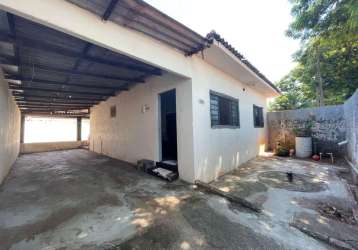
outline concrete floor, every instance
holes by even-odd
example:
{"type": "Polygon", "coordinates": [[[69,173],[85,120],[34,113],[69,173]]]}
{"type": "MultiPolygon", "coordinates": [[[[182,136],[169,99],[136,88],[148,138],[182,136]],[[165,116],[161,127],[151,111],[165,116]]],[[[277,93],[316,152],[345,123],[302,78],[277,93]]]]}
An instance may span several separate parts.
{"type": "MultiPolygon", "coordinates": [[[[312,161],[289,158],[271,157],[261,157],[250,161],[232,172],[221,177],[211,185],[233,196],[244,198],[263,210],[259,217],[238,211],[234,217],[236,221],[279,242],[284,241],[286,247],[293,249],[297,248],[318,249],[331,248],[327,245],[310,243],[306,237],[300,236],[291,226],[297,222],[305,222],[303,227],[314,234],[318,233],[351,244],[351,248],[358,249],[358,241],[357,236],[358,228],[357,223],[353,218],[352,209],[358,205],[348,187],[347,182],[339,177],[339,173],[345,166],[336,166],[312,161]],[[323,205],[333,206],[353,220],[354,225],[343,223],[332,216],[322,215],[319,208],[323,205]],[[293,172],[293,181],[289,183],[286,172],[293,172]]],[[[231,212],[226,209],[225,214],[230,217],[231,212]]]]}
{"type": "MultiPolygon", "coordinates": [[[[264,207],[264,213],[257,215],[229,202],[223,198],[205,193],[190,185],[180,182],[168,183],[138,171],[130,164],[99,155],[85,150],[71,150],[24,155],[19,158],[5,182],[0,188],[0,249],[42,249],[46,250],[83,249],[269,249],[329,249],[329,246],[312,238],[289,226],[287,220],[295,212],[308,210],[303,208],[310,198],[315,199],[319,193],[329,197],[332,193],[342,196],[346,200],[346,194],[338,180],[322,184],[323,190],[311,192],[297,192],[280,187],[275,187],[269,182],[258,182],[260,173],[287,166],[295,166],[301,172],[302,162],[294,161],[289,164],[277,159],[256,159],[242,166],[241,170],[225,176],[213,184],[229,192],[238,191],[238,179],[244,182],[242,191],[235,193],[264,207]],[[301,202],[303,206],[297,206],[290,203],[289,194],[285,191],[295,194],[292,198],[297,204],[301,202]],[[331,186],[338,190],[331,193],[331,186]],[[305,194],[303,198],[298,193],[305,194]]],[[[333,179],[327,175],[321,174],[320,178],[333,179]]]]}

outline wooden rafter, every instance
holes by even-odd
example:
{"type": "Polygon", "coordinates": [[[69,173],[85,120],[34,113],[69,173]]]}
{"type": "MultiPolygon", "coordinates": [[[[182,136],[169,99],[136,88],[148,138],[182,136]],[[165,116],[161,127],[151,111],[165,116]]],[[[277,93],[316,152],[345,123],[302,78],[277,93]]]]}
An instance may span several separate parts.
{"type": "Polygon", "coordinates": [[[33,110],[50,111],[54,111],[52,110],[61,111],[66,111],[73,110],[71,111],[78,110],[87,110],[91,108],[92,107],[85,107],[75,108],[69,107],[71,108],[65,107],[54,107],[56,106],[50,107],[29,107],[25,106],[23,107],[19,107],[21,111],[22,110],[33,110]]]}
{"type": "Polygon", "coordinates": [[[124,84],[123,83],[117,84],[120,86],[105,86],[97,84],[85,83],[80,83],[82,84],[76,83],[70,83],[55,81],[36,79],[38,78],[26,78],[19,76],[12,76],[11,78],[9,77],[6,78],[7,81],[17,81],[19,80],[23,82],[27,82],[45,85],[54,85],[63,86],[76,87],[87,88],[96,90],[102,90],[106,89],[115,91],[118,90],[128,90],[125,88],[123,88],[124,84]]]}
{"type": "Polygon", "coordinates": [[[119,1],[120,0],[111,0],[111,1],[108,5],[102,17],[102,21],[103,20],[105,21],[109,19],[116,6],[119,1]]]}
{"type": "Polygon", "coordinates": [[[30,97],[47,98],[59,100],[69,100],[67,101],[74,100],[79,100],[98,101],[103,101],[107,99],[103,97],[88,97],[76,94],[74,95],[76,96],[71,95],[67,95],[61,96],[57,95],[55,96],[43,95],[28,93],[22,93],[17,92],[13,93],[14,96],[25,97],[30,97]]]}
{"type": "Polygon", "coordinates": [[[19,85],[14,85],[10,84],[9,87],[9,89],[16,91],[27,91],[27,90],[31,91],[42,92],[46,92],[61,93],[72,94],[76,95],[76,94],[96,96],[102,96],[107,97],[114,96],[114,93],[104,93],[88,92],[73,90],[52,89],[41,88],[35,87],[26,87],[19,85]]]}
{"type": "Polygon", "coordinates": [[[16,103],[20,106],[55,106],[72,107],[81,107],[85,106],[87,107],[91,107],[92,105],[91,103],[73,104],[65,103],[47,102],[40,102],[22,101],[16,101],[16,103]]]}
{"type": "Polygon", "coordinates": [[[100,58],[88,55],[84,55],[80,52],[76,52],[70,49],[55,45],[33,39],[29,38],[19,37],[15,38],[15,37],[4,32],[0,32],[0,41],[15,44],[19,47],[24,48],[35,49],[57,54],[73,58],[80,58],[80,57],[84,60],[91,62],[115,67],[122,68],[129,70],[141,72],[148,74],[155,75],[161,75],[161,71],[159,69],[153,68],[151,70],[150,66],[143,66],[140,62],[136,65],[129,63],[121,62],[110,60],[100,58]]]}
{"type": "Polygon", "coordinates": [[[80,117],[85,118],[89,118],[89,112],[83,113],[77,113],[67,112],[63,114],[62,113],[54,112],[45,112],[47,111],[39,112],[35,111],[31,112],[32,111],[27,111],[21,110],[22,114],[27,115],[27,114],[37,116],[49,116],[53,117],[70,118],[76,118],[80,117]]]}
{"type": "Polygon", "coordinates": [[[69,106],[74,105],[95,105],[99,103],[99,101],[70,101],[66,100],[66,101],[59,99],[38,98],[27,98],[29,97],[23,98],[17,98],[16,96],[15,101],[18,103],[30,103],[37,104],[46,103],[51,104],[51,103],[67,105],[69,106]]]}
{"type": "Polygon", "coordinates": [[[66,74],[81,76],[88,76],[92,77],[105,79],[115,81],[123,81],[133,83],[143,83],[145,82],[143,78],[131,78],[115,76],[109,76],[106,74],[95,73],[83,72],[76,70],[71,70],[61,69],[57,67],[47,66],[37,65],[35,64],[21,63],[21,66],[31,67],[36,73],[36,70],[41,70],[53,73],[64,74],[68,75],[66,74]]]}
{"type": "Polygon", "coordinates": [[[39,105],[27,104],[18,104],[18,107],[21,108],[30,108],[28,109],[35,108],[50,108],[67,109],[72,109],[76,110],[81,109],[87,109],[91,107],[92,106],[87,105],[81,106],[65,106],[59,105],[43,104],[39,105]]]}

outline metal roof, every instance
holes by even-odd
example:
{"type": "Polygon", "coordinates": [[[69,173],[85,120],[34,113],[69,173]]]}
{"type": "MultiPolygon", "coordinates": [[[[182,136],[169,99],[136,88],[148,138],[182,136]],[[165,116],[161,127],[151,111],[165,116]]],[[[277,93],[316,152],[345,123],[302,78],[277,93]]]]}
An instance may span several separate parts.
{"type": "Polygon", "coordinates": [[[5,78],[22,113],[64,115],[68,116],[73,115],[88,115],[90,107],[122,91],[126,91],[136,84],[145,82],[146,78],[153,75],[161,75],[160,69],[138,61],[55,30],[0,10],[0,64],[5,74],[5,78]]]}
{"type": "Polygon", "coordinates": [[[218,41],[259,77],[276,91],[280,94],[280,90],[242,55],[218,34],[215,32],[211,32],[205,37],[204,37],[148,4],[141,0],[66,0],[99,16],[104,20],[110,20],[118,24],[143,33],[185,53],[185,55],[190,56],[199,52],[210,46],[214,40],[218,41]]]}
{"type": "MultiPolygon", "coordinates": [[[[24,113],[75,116],[88,116],[90,107],[122,91],[128,90],[136,84],[145,82],[145,78],[155,75],[162,75],[160,69],[120,54],[98,46],[45,26],[0,10],[0,65],[4,71],[6,80],[20,109],[24,113]]],[[[209,33],[207,37],[203,37],[190,29],[141,0],[66,0],[97,15],[104,20],[110,20],[118,24],[143,33],[180,51],[189,56],[197,53],[211,45],[214,40],[218,41],[259,77],[279,92],[273,84],[237,51],[216,33],[209,33]]]]}
{"type": "Polygon", "coordinates": [[[104,20],[109,20],[122,26],[141,32],[183,52],[188,55],[208,44],[206,38],[202,36],[180,23],[141,0],[66,0],[99,16],[104,20]]]}

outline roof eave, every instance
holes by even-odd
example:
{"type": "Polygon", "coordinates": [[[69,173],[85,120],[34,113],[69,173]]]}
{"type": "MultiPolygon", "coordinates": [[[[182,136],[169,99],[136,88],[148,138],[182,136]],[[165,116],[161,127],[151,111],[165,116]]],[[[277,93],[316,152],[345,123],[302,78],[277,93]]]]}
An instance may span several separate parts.
{"type": "MultiPolygon", "coordinates": [[[[226,54],[230,54],[235,57],[236,61],[249,72],[253,75],[261,82],[268,86],[268,87],[272,89],[273,93],[274,96],[278,96],[282,94],[280,90],[264,75],[254,66],[241,54],[217,33],[215,31],[211,31],[206,37],[208,41],[207,46],[208,47],[209,47],[216,43],[226,54]]],[[[201,51],[197,51],[196,53],[200,52],[201,51]]],[[[201,49],[204,50],[205,48],[201,49]]]]}

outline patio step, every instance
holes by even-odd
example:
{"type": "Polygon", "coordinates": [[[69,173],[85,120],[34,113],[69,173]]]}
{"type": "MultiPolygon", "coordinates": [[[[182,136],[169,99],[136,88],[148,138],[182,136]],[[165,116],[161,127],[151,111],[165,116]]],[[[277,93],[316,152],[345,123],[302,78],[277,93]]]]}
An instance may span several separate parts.
{"type": "Polygon", "coordinates": [[[358,199],[358,186],[354,185],[349,185],[349,187],[357,203],[358,199]]]}
{"type": "Polygon", "coordinates": [[[221,190],[212,185],[208,184],[198,180],[196,180],[195,183],[198,186],[212,193],[223,197],[227,199],[231,202],[234,202],[238,204],[255,212],[259,213],[261,212],[261,208],[258,207],[254,204],[250,202],[245,199],[229,194],[231,193],[224,192],[221,190]]]}
{"type": "Polygon", "coordinates": [[[171,160],[168,160],[164,161],[158,162],[157,161],[156,166],[159,167],[175,172],[178,172],[178,166],[177,161],[171,160]]]}
{"type": "Polygon", "coordinates": [[[137,162],[137,168],[149,174],[171,182],[179,178],[178,170],[178,166],[176,161],[169,161],[155,162],[150,160],[146,160],[144,159],[137,162]]]}
{"type": "Polygon", "coordinates": [[[349,189],[352,194],[354,199],[355,199],[355,203],[353,209],[352,207],[352,212],[355,220],[358,221],[358,186],[354,185],[349,185],[349,189]]]}

